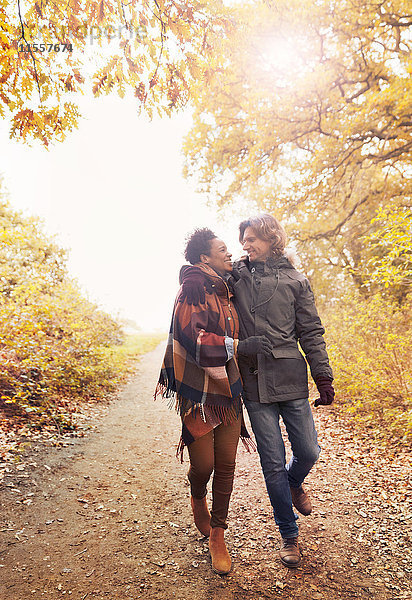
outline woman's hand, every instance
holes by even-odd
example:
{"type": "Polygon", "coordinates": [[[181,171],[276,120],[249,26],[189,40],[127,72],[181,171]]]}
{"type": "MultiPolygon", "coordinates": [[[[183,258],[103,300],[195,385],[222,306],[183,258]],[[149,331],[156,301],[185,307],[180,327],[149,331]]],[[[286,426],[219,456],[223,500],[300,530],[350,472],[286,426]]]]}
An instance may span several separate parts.
{"type": "Polygon", "coordinates": [[[271,355],[272,351],[272,345],[265,335],[259,336],[251,336],[243,340],[239,340],[237,349],[239,354],[246,355],[246,356],[255,355],[260,353],[267,356],[271,355]]]}
{"type": "Polygon", "coordinates": [[[211,284],[209,281],[204,275],[202,271],[196,267],[184,265],[180,271],[179,279],[181,283],[181,291],[177,301],[181,302],[185,301],[190,305],[195,305],[204,304],[206,299],[205,295],[206,291],[212,293],[211,284]]]}

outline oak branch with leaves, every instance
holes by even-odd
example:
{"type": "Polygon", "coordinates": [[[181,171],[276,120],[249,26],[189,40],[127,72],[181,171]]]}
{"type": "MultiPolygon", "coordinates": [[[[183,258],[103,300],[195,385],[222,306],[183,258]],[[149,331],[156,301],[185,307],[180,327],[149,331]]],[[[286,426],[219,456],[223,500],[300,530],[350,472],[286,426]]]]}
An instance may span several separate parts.
{"type": "Polygon", "coordinates": [[[200,78],[212,49],[210,39],[215,36],[224,37],[231,26],[230,11],[219,2],[185,2],[178,0],[131,1],[115,0],[25,0],[0,0],[0,117],[10,119],[10,136],[25,141],[39,139],[46,146],[52,141],[60,141],[77,125],[80,116],[75,94],[91,90],[95,96],[116,91],[122,98],[127,91],[133,92],[139,107],[151,114],[155,108],[161,114],[168,114],[186,104],[193,81],[200,78]]]}

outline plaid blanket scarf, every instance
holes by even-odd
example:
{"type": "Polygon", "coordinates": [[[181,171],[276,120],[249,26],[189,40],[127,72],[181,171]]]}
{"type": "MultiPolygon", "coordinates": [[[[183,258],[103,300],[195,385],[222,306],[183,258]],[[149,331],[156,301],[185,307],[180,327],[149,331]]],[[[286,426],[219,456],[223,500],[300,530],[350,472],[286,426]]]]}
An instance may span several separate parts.
{"type": "MultiPolygon", "coordinates": [[[[207,265],[200,263],[195,266],[204,273],[205,281],[212,285],[213,293],[206,293],[206,304],[191,305],[181,298],[179,293],[175,302],[166,350],[155,394],[169,399],[169,408],[175,407],[182,419],[182,434],[177,452],[183,459],[183,448],[222,423],[230,423],[242,410],[241,396],[242,386],[237,362],[235,357],[228,359],[225,338],[238,338],[239,326],[237,313],[231,303],[231,294],[225,281],[207,265]]],[[[241,438],[247,449],[251,441],[242,418],[241,438]]]]}

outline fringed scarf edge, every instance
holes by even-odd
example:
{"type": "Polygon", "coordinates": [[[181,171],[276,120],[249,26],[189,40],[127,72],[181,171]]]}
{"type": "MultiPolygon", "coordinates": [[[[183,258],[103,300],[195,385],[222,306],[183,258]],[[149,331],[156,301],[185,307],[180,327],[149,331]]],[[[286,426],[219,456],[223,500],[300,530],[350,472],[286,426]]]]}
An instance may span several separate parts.
{"type": "MultiPolygon", "coordinates": [[[[186,411],[187,403],[192,401],[183,397],[174,390],[171,389],[165,384],[158,382],[154,393],[154,401],[159,397],[167,400],[167,405],[170,410],[175,409],[180,416],[187,412],[192,413],[195,418],[198,410],[202,419],[205,420],[203,409],[204,405],[200,403],[193,403],[189,411],[186,411]]],[[[241,396],[233,399],[233,404],[227,407],[207,405],[208,410],[225,425],[230,422],[231,417],[237,417],[242,409],[241,396]]],[[[242,416],[242,423],[240,439],[246,451],[250,453],[257,450],[256,443],[252,440],[244,424],[242,416]]],[[[176,451],[176,458],[183,464],[183,455],[186,445],[181,435],[176,451]]]]}
{"type": "Polygon", "coordinates": [[[170,410],[174,409],[181,417],[188,413],[196,416],[198,410],[202,418],[205,422],[204,413],[204,407],[207,406],[208,411],[225,425],[231,422],[232,419],[237,417],[241,409],[241,396],[236,397],[228,400],[231,404],[227,407],[218,405],[204,404],[196,402],[182,396],[162,382],[158,382],[154,394],[154,401],[159,397],[167,400],[167,405],[170,410]],[[188,409],[188,403],[192,406],[188,409]]]}

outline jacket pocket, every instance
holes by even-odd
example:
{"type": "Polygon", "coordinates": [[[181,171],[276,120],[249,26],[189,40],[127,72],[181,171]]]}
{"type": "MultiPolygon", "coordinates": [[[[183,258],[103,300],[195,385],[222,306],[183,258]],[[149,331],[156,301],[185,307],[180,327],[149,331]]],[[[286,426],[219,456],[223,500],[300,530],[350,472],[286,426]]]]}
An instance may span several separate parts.
{"type": "Polygon", "coordinates": [[[282,348],[278,349],[276,348],[272,349],[272,355],[276,358],[295,358],[299,359],[304,358],[302,354],[297,347],[291,347],[287,348],[282,348]]]}
{"type": "Polygon", "coordinates": [[[285,394],[292,393],[298,390],[304,390],[308,384],[308,378],[307,363],[298,350],[296,350],[298,357],[286,357],[278,358],[273,361],[271,369],[266,371],[266,383],[269,396],[275,398],[280,394],[285,394]]]}

